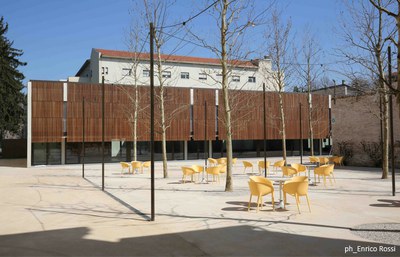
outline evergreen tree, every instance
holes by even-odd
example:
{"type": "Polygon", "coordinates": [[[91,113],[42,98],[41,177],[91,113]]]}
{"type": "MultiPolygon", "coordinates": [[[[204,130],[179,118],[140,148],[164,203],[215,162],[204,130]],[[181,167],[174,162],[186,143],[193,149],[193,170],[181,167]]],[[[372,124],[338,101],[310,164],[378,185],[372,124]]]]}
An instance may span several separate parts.
{"type": "Polygon", "coordinates": [[[24,116],[24,112],[25,96],[21,90],[23,89],[23,85],[22,81],[25,77],[18,69],[19,66],[24,66],[27,64],[18,60],[24,51],[12,48],[13,42],[7,39],[5,35],[8,30],[8,25],[2,16],[0,19],[0,144],[4,136],[5,132],[18,133],[22,128],[24,116]]]}

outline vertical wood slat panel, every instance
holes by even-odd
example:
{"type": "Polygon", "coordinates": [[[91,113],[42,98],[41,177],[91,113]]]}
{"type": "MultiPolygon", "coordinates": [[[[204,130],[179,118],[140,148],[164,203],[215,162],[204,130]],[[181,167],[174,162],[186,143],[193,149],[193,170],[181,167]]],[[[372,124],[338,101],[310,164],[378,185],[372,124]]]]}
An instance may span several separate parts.
{"type": "MultiPolygon", "coordinates": [[[[32,81],[32,142],[61,142],[62,135],[63,98],[62,94],[63,82],[54,82],[32,81]]],[[[101,141],[101,85],[96,84],[68,83],[67,126],[68,142],[80,142],[82,138],[82,99],[84,95],[86,101],[85,106],[87,141],[101,141]]],[[[247,91],[229,91],[235,104],[232,111],[233,125],[233,140],[258,140],[263,138],[262,99],[262,93],[247,91]]],[[[129,119],[125,112],[130,102],[128,94],[132,94],[132,86],[124,86],[106,85],[105,110],[106,142],[114,139],[132,140],[132,135],[129,119]]],[[[171,126],[167,132],[167,140],[188,140],[190,133],[190,88],[166,88],[166,112],[170,113],[179,108],[180,110],[171,121],[171,126]]],[[[207,100],[207,135],[208,140],[215,140],[215,90],[195,89],[194,94],[194,140],[204,140],[204,101],[207,100]]],[[[302,113],[303,139],[308,138],[308,106],[306,94],[283,94],[286,115],[287,139],[299,139],[299,103],[302,102],[302,113]]],[[[328,97],[321,95],[313,95],[313,123],[315,138],[326,138],[329,134],[328,97]]],[[[267,104],[267,139],[280,139],[278,94],[274,92],[268,92],[266,96],[267,104]]],[[[138,114],[138,141],[149,141],[150,114],[149,99],[149,87],[139,87],[140,104],[143,111],[138,114]]],[[[224,118],[222,93],[219,91],[219,117],[224,118]]],[[[219,139],[225,139],[223,123],[219,120],[219,139]]],[[[155,106],[156,120],[159,120],[159,109],[155,106]]],[[[161,140],[161,135],[156,133],[156,140],[161,140]]]]}
{"type": "Polygon", "coordinates": [[[215,90],[211,89],[194,89],[193,92],[194,96],[193,111],[193,140],[215,140],[216,134],[216,118],[215,95],[215,90]],[[207,116],[207,138],[205,138],[205,127],[204,129],[205,123],[205,101],[207,104],[207,110],[206,108],[207,116]]]}
{"type": "Polygon", "coordinates": [[[63,109],[63,82],[41,81],[32,81],[32,142],[61,142],[63,135],[62,127],[63,109]]]}

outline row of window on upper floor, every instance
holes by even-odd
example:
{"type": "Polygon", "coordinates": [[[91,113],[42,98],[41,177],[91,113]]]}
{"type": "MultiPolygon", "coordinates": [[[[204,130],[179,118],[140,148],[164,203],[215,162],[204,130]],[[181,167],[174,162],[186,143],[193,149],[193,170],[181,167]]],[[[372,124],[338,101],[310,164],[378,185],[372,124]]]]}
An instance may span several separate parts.
{"type": "MultiPolygon", "coordinates": [[[[132,71],[131,69],[123,68],[122,76],[130,76],[132,75],[132,71]]],[[[183,79],[189,79],[190,77],[190,73],[188,72],[181,72],[180,74],[180,78],[183,79]]],[[[201,80],[207,80],[208,77],[206,73],[199,73],[198,75],[198,79],[201,80]]],[[[163,71],[162,73],[162,77],[165,78],[171,78],[171,71],[163,71]]],[[[248,76],[247,82],[254,83],[256,82],[256,77],[254,76],[248,76]]],[[[237,75],[233,75],[232,77],[232,81],[235,82],[240,82],[241,77],[237,75]]],[[[144,78],[145,77],[150,77],[150,70],[143,70],[142,74],[144,78]]],[[[222,76],[221,74],[217,74],[217,76],[222,76]]]]}

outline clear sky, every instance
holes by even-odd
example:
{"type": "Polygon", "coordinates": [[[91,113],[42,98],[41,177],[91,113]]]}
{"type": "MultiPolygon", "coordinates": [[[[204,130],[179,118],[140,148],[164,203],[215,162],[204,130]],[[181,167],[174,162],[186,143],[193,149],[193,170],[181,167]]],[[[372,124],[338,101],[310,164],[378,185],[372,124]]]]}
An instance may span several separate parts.
{"type": "MultiPolygon", "coordinates": [[[[28,66],[20,68],[26,77],[25,81],[38,79],[47,80],[54,80],[65,79],[69,76],[74,76],[86,59],[88,59],[92,48],[127,50],[125,38],[132,19],[135,15],[132,6],[143,1],[139,0],[71,0],[67,1],[57,0],[0,0],[0,16],[4,16],[5,20],[9,25],[9,30],[6,36],[14,42],[14,47],[23,50],[25,54],[19,59],[28,62],[28,66]]],[[[337,25],[339,14],[342,8],[340,0],[279,0],[284,16],[292,18],[293,29],[296,33],[296,38],[300,38],[307,23],[317,37],[326,57],[320,62],[329,63],[334,60],[331,54],[338,43],[337,35],[333,32],[333,28],[337,25]]],[[[198,12],[202,5],[194,0],[177,0],[171,16],[171,22],[184,20],[193,14],[198,12]]],[[[213,56],[208,51],[192,46],[189,54],[187,49],[177,54],[188,54],[196,56],[213,56]]],[[[200,17],[192,21],[191,26],[207,28],[210,24],[210,19],[200,17]]],[[[330,72],[325,75],[338,80],[342,79],[339,74],[330,72]]],[[[266,4],[266,0],[258,0],[257,5],[262,6],[266,4]]]]}

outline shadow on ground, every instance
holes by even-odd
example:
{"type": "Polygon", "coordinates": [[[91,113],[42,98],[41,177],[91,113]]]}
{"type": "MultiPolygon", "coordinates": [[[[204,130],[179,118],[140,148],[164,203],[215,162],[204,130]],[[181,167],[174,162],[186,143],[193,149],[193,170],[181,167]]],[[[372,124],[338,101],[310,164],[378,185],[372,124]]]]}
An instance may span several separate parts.
{"type": "Polygon", "coordinates": [[[151,236],[124,238],[117,242],[102,241],[85,238],[90,234],[90,230],[85,227],[0,236],[0,256],[353,256],[358,247],[377,247],[378,252],[358,252],[356,256],[399,256],[400,252],[391,245],[337,239],[333,239],[267,231],[251,226],[237,226],[235,227],[221,228],[151,236]],[[395,250],[395,252],[382,252],[383,249],[395,250]],[[351,252],[345,253],[345,249],[349,250],[353,248],[351,252]]]}

